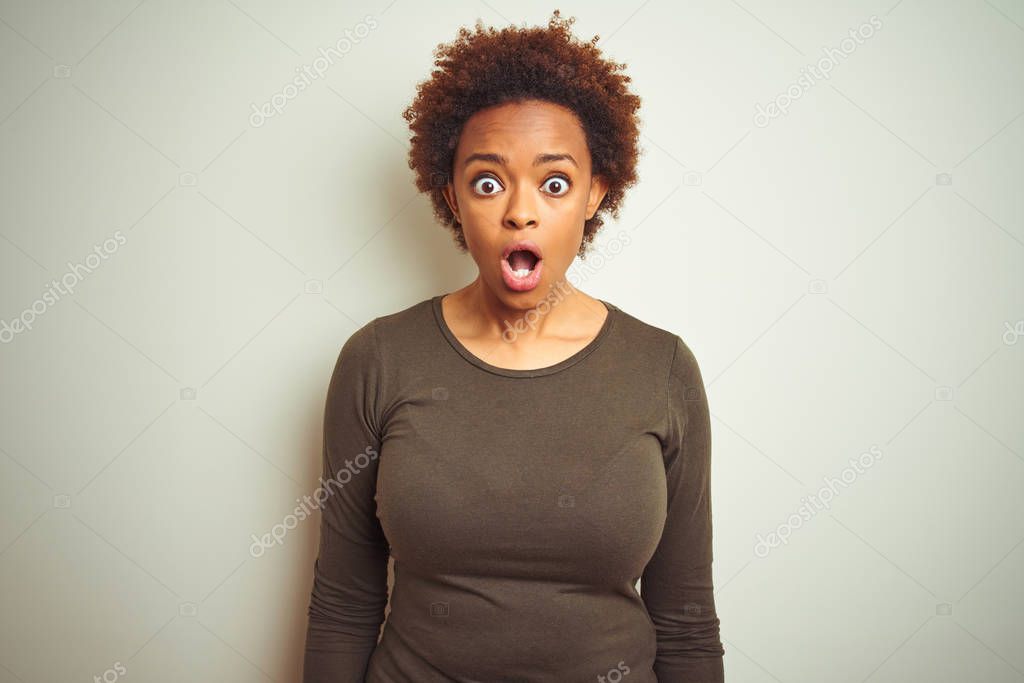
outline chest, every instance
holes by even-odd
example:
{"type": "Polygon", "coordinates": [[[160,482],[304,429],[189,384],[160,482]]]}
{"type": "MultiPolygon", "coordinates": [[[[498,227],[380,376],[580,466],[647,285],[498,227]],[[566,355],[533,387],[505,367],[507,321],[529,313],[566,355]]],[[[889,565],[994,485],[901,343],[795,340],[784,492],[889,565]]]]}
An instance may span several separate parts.
{"type": "Polygon", "coordinates": [[[533,383],[497,382],[492,387],[424,386],[414,391],[391,413],[381,449],[376,492],[378,515],[397,561],[422,571],[511,575],[521,572],[557,579],[588,576],[597,583],[638,576],[659,543],[665,519],[666,485],[661,446],[656,430],[660,414],[649,405],[623,405],[591,392],[562,391],[553,383],[540,392],[533,383]]]}

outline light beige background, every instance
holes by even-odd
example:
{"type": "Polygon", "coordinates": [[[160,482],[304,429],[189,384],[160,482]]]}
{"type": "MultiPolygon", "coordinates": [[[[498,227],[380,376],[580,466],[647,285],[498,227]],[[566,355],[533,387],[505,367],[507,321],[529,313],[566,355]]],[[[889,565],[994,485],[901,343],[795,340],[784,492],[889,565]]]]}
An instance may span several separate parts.
{"type": "Polygon", "coordinates": [[[715,574],[728,681],[1024,681],[1024,550],[1022,389],[1024,370],[1024,5],[1014,0],[715,2],[276,2],[263,0],[40,2],[2,0],[0,9],[0,327],[37,307],[32,329],[8,333],[0,347],[0,683],[67,681],[297,681],[319,518],[305,519],[257,558],[251,541],[284,520],[318,482],[323,401],[333,362],[346,337],[368,320],[463,285],[475,275],[412,184],[402,110],[432,66],[432,48],[478,17],[493,25],[545,23],[555,5],[578,18],[574,31],[628,66],[644,105],[642,179],[603,242],[622,232],[630,244],[581,272],[581,288],[684,338],[696,352],[709,388],[714,434],[715,574]],[[322,75],[259,126],[249,116],[348,32],[359,37],[322,75]],[[874,15],[881,26],[835,64],[829,79],[797,80],[874,15]],[[865,453],[880,453],[837,492],[829,509],[811,509],[808,499],[865,453]],[[104,256],[71,293],[47,302],[43,294],[95,249],[104,256]],[[757,126],[754,113],[794,86],[798,95],[786,113],[757,126]],[[787,542],[758,556],[758,537],[789,530],[787,542]]]}

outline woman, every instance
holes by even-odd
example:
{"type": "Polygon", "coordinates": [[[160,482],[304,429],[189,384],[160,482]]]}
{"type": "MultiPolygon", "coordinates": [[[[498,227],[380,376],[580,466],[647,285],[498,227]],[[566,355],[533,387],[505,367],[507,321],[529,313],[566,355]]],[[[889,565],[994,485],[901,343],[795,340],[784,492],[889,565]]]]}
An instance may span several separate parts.
{"type": "Polygon", "coordinates": [[[697,359],[679,336],[637,320],[607,301],[588,296],[566,283],[566,272],[576,255],[585,255],[605,211],[613,215],[636,176],[639,98],[629,93],[622,66],[602,59],[593,43],[580,44],[556,10],[547,28],[461,29],[457,41],[437,49],[436,69],[405,113],[414,133],[409,164],[461,251],[470,253],[480,271],[472,284],[367,323],[342,345],[326,401],[321,540],[309,610],[304,673],[305,683],[400,683],[521,681],[671,683],[723,681],[723,654],[713,596],[709,412],[697,359]],[[384,632],[388,557],[394,557],[394,583],[384,632]]]}

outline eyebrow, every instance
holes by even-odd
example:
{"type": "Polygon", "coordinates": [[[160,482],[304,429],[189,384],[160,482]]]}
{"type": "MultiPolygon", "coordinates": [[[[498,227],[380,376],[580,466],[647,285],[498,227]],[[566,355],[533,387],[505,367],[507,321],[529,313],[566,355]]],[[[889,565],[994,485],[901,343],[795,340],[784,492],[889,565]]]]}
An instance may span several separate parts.
{"type": "MultiPolygon", "coordinates": [[[[536,156],[533,163],[534,166],[561,160],[566,160],[570,162],[578,168],[579,166],[575,159],[569,153],[541,153],[536,156]]],[[[472,153],[464,161],[463,166],[467,166],[471,162],[475,160],[486,161],[507,166],[508,164],[508,158],[502,155],[494,153],[472,153]]]]}

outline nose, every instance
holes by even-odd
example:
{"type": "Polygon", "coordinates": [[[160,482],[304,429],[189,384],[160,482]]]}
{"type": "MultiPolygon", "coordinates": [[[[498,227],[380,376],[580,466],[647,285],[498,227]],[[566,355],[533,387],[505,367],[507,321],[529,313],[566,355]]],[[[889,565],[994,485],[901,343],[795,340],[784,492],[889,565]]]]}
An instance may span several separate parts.
{"type": "Polygon", "coordinates": [[[510,194],[503,222],[506,227],[516,229],[536,226],[538,222],[535,203],[530,189],[516,187],[510,194]]]}

